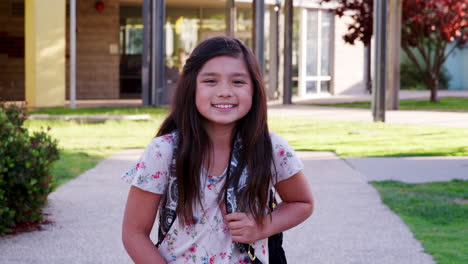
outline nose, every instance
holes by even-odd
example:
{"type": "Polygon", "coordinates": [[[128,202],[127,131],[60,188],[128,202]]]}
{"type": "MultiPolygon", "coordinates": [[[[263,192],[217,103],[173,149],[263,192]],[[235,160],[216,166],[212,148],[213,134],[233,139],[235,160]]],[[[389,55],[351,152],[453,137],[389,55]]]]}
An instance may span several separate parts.
{"type": "Polygon", "coordinates": [[[217,94],[218,97],[231,97],[232,95],[232,88],[228,82],[223,82],[219,87],[217,94]]]}

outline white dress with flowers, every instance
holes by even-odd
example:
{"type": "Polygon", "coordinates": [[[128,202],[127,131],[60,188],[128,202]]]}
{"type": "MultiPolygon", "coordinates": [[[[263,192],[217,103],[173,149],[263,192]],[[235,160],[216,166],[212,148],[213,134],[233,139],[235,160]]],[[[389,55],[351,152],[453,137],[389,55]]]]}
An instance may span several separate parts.
{"type": "MultiPolygon", "coordinates": [[[[217,199],[225,180],[226,171],[218,176],[210,175],[203,171],[201,177],[204,188],[202,200],[203,208],[195,205],[193,222],[182,225],[176,220],[160,246],[159,251],[167,263],[180,264],[185,263],[208,264],[229,264],[250,263],[249,257],[245,253],[241,253],[232,241],[226,224],[223,219],[217,199]]],[[[169,175],[169,169],[173,153],[173,139],[171,135],[165,135],[152,140],[136,164],[129,171],[121,176],[124,181],[143,190],[158,194],[164,194],[167,186],[169,175]]],[[[284,139],[274,133],[270,133],[274,154],[273,154],[278,181],[282,181],[302,170],[303,164],[296,156],[292,148],[284,139]]],[[[268,240],[264,239],[254,242],[255,253],[263,264],[268,264],[268,240]]]]}

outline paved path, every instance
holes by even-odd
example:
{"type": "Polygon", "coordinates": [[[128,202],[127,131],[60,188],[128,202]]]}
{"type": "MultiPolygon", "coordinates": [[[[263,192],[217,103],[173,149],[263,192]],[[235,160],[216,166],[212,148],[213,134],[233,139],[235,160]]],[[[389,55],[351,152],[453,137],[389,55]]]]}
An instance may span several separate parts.
{"type": "MultiPolygon", "coordinates": [[[[308,98],[304,98],[294,97],[292,102],[299,103],[307,103],[326,104],[343,103],[365,101],[372,101],[371,94],[363,92],[363,93],[348,94],[328,95],[315,95],[308,98]]],[[[430,96],[430,90],[400,90],[398,95],[400,100],[429,100],[430,96]]],[[[439,98],[446,97],[468,97],[468,90],[439,90],[438,93],[439,98]]]]}
{"type": "Polygon", "coordinates": [[[468,157],[460,157],[455,156],[451,157],[353,157],[345,159],[348,164],[366,178],[367,181],[395,180],[410,183],[419,183],[435,181],[447,181],[453,179],[457,179],[468,180],[468,157]]]}
{"type": "MultiPolygon", "coordinates": [[[[290,263],[339,264],[367,263],[392,264],[425,264],[434,263],[431,257],[423,252],[420,243],[414,239],[412,234],[402,220],[381,203],[378,194],[357,171],[353,170],[345,161],[328,152],[299,152],[300,157],[304,160],[306,173],[313,188],[316,204],[314,215],[304,223],[285,233],[285,248],[290,263]]],[[[119,175],[132,165],[143,150],[125,150],[114,155],[86,173],[62,186],[49,196],[49,204],[47,211],[53,224],[44,227],[43,231],[27,233],[11,237],[0,238],[1,263],[39,264],[44,263],[90,264],[105,263],[131,263],[122,246],[120,237],[121,223],[128,186],[119,179],[119,175]]]]}
{"type": "Polygon", "coordinates": [[[402,220],[381,203],[379,196],[376,190],[366,183],[365,179],[343,161],[330,152],[300,152],[301,157],[305,162],[305,171],[312,186],[316,202],[315,211],[312,217],[299,226],[285,233],[285,247],[290,263],[312,263],[337,264],[341,263],[358,264],[395,264],[411,264],[434,263],[431,257],[423,252],[420,243],[414,239],[412,234],[402,220]]]}

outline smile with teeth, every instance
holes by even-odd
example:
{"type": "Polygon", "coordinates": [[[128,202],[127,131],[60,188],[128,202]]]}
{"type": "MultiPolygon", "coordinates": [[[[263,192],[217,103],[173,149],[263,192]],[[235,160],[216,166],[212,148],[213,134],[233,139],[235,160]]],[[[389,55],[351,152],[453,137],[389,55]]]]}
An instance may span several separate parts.
{"type": "Polygon", "coordinates": [[[229,104],[213,104],[214,107],[219,108],[226,109],[235,107],[237,105],[229,104]]]}

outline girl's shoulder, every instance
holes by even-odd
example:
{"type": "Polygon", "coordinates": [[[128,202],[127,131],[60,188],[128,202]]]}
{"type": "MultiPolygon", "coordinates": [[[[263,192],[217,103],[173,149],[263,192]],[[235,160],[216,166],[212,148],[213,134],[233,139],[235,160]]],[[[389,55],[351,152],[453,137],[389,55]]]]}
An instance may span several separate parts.
{"type": "Polygon", "coordinates": [[[287,140],[273,132],[270,131],[270,135],[272,146],[274,169],[276,172],[277,177],[274,181],[274,183],[284,180],[294,175],[303,169],[303,164],[301,160],[297,156],[294,150],[288,142],[287,140]]]}
{"type": "Polygon", "coordinates": [[[172,150],[173,147],[175,143],[173,143],[177,140],[177,136],[176,132],[172,132],[172,133],[167,134],[156,137],[152,139],[148,146],[150,147],[161,148],[167,148],[171,150],[172,150]]]}
{"type": "Polygon", "coordinates": [[[146,155],[147,154],[157,159],[154,160],[164,160],[169,159],[172,157],[174,145],[175,137],[175,135],[171,133],[172,134],[167,134],[153,138],[146,147],[144,151],[146,155]]]}
{"type": "Polygon", "coordinates": [[[143,190],[158,194],[164,194],[170,175],[170,167],[172,160],[174,142],[176,139],[176,135],[172,133],[153,138],[149,144],[148,144],[143,153],[135,164],[121,176],[124,181],[137,187],[143,190]]]}

